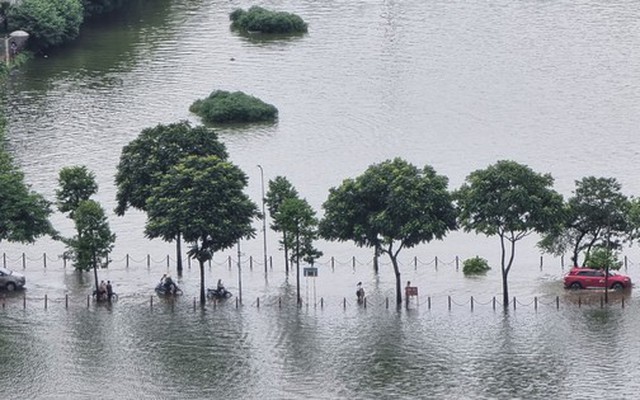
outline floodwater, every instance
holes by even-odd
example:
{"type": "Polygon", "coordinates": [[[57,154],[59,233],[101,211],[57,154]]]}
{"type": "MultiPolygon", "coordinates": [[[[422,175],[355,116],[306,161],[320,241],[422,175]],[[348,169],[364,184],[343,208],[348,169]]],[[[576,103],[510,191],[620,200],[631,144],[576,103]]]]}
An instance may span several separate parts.
{"type": "MultiPolygon", "coordinates": [[[[164,271],[173,271],[173,244],[143,238],[144,214],[133,211],[116,218],[114,174],[121,149],[144,128],[185,119],[198,123],[187,107],[216,89],[245,91],[279,107],[277,124],[217,129],[232,158],[249,176],[248,194],[259,204],[262,184],[258,164],[264,168],[264,181],[284,174],[319,213],[330,187],[361,173],[369,165],[398,155],[417,165],[430,164],[456,188],[470,172],[501,159],[513,159],[556,177],[556,189],[568,197],[576,180],[588,175],[616,177],[630,197],[640,194],[636,168],[639,159],[640,91],[640,5],[630,1],[495,2],[409,1],[266,1],[262,6],[298,13],[309,23],[309,34],[288,39],[239,36],[229,30],[228,13],[252,2],[160,0],[133,4],[129,11],[83,30],[80,38],[70,46],[39,56],[12,77],[4,99],[9,119],[8,145],[33,188],[53,200],[60,167],[82,164],[94,171],[101,188],[97,198],[107,210],[117,239],[111,266],[100,278],[113,280],[120,299],[109,307],[86,301],[92,282],[90,274],[79,276],[61,262],[62,245],[43,239],[30,247],[1,243],[9,267],[27,275],[27,290],[3,298],[0,313],[0,380],[7,396],[32,399],[87,398],[100,391],[105,398],[202,399],[217,397],[287,399],[419,398],[436,399],[636,398],[639,384],[638,301],[634,291],[611,295],[609,305],[601,305],[602,292],[568,293],[562,289],[563,261],[546,255],[542,264],[533,236],[520,243],[509,280],[516,307],[502,310],[498,241],[468,233],[453,233],[444,240],[402,252],[402,278],[421,290],[406,310],[393,307],[393,275],[386,261],[377,276],[371,271],[371,251],[345,243],[318,243],[325,256],[320,261],[318,279],[302,278],[303,307],[294,307],[295,275],[285,279],[276,233],[267,231],[267,252],[273,263],[265,278],[261,224],[256,221],[257,237],[241,244],[243,305],[235,306],[239,287],[236,248],[220,254],[206,270],[208,284],[221,277],[236,296],[224,304],[193,308],[199,276],[194,264],[179,281],[186,294],[175,302],[155,297],[152,288],[164,271]],[[484,278],[465,278],[455,263],[476,254],[488,259],[494,268],[484,278]],[[367,308],[354,302],[356,282],[362,281],[368,294],[367,308]]],[[[626,249],[628,275],[640,280],[638,246],[626,249]]],[[[61,233],[72,235],[72,225],[58,213],[52,220],[61,233]]]]}

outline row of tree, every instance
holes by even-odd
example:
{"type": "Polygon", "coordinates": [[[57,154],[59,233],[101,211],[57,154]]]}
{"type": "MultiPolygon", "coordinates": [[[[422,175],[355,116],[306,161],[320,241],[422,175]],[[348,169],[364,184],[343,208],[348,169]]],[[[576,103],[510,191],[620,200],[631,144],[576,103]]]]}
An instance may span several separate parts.
{"type": "MultiPolygon", "coordinates": [[[[272,222],[271,228],[282,234],[281,242],[287,274],[291,263],[295,264],[298,290],[300,261],[311,264],[323,254],[313,245],[318,238],[334,241],[352,241],[358,246],[372,248],[376,257],[385,254],[390,258],[396,278],[397,303],[401,304],[402,296],[398,255],[403,249],[443,238],[451,231],[458,229],[498,237],[500,242],[504,305],[509,305],[508,275],[514,263],[517,242],[533,233],[541,234],[540,247],[545,251],[559,255],[570,251],[574,264],[585,263],[593,256],[602,264],[614,263],[611,255],[625,243],[635,241],[640,223],[640,203],[623,195],[620,184],[613,178],[586,177],[576,183],[575,195],[567,201],[553,189],[553,178],[548,174],[540,174],[514,161],[503,161],[471,173],[459,190],[448,190],[448,179],[429,166],[418,168],[399,158],[371,166],[361,175],[331,189],[323,205],[324,217],[319,221],[314,210],[286,178],[280,176],[270,180],[265,199],[272,222]]],[[[204,127],[192,127],[186,122],[145,129],[139,137],[124,148],[116,174],[118,207],[116,211],[121,216],[130,205],[147,213],[146,236],[176,241],[179,261],[181,236],[193,246],[189,254],[200,261],[202,274],[204,262],[210,260],[215,252],[231,247],[243,238],[251,238],[256,234],[250,223],[254,217],[265,218],[242,192],[247,183],[245,174],[228,162],[226,149],[213,132],[204,127]]],[[[200,296],[204,299],[204,274],[200,296]]]]}
{"type": "MultiPolygon", "coordinates": [[[[471,173],[458,190],[449,190],[447,177],[440,175],[429,165],[419,168],[399,158],[372,165],[359,176],[347,179],[331,190],[322,206],[324,216],[319,220],[314,210],[285,177],[279,176],[269,181],[265,200],[271,219],[271,228],[280,233],[287,275],[291,264],[295,265],[299,300],[301,262],[312,264],[323,254],[313,244],[320,238],[332,241],[353,241],[357,246],[371,248],[375,256],[388,255],[395,273],[397,302],[401,305],[402,295],[398,256],[403,249],[442,239],[450,232],[457,229],[499,237],[504,305],[509,305],[508,276],[514,262],[517,242],[533,233],[541,235],[539,246],[545,251],[560,255],[570,251],[575,266],[596,258],[603,268],[614,259],[612,255],[624,244],[637,240],[640,223],[640,201],[623,195],[617,179],[588,177],[576,182],[575,194],[566,201],[553,188],[553,178],[548,174],[537,173],[525,165],[504,160],[471,173]]],[[[201,278],[200,301],[205,302],[205,282],[204,265],[218,252],[255,236],[254,219],[266,217],[244,192],[249,181],[242,170],[229,161],[226,147],[211,129],[183,122],[144,129],[139,136],[123,148],[115,177],[117,192],[116,214],[122,216],[130,206],[148,214],[144,232],[147,237],[176,242],[178,275],[182,272],[181,241],[189,244],[188,256],[199,261],[201,278]]],[[[81,271],[104,266],[115,239],[108,226],[104,210],[90,197],[98,191],[93,174],[81,165],[61,170],[56,195],[58,208],[75,222],[76,236],[66,239],[60,237],[48,223],[49,205],[41,196],[29,191],[22,181],[22,175],[5,162],[0,177],[0,240],[32,242],[41,234],[50,234],[67,243],[67,255],[81,271]]]]}

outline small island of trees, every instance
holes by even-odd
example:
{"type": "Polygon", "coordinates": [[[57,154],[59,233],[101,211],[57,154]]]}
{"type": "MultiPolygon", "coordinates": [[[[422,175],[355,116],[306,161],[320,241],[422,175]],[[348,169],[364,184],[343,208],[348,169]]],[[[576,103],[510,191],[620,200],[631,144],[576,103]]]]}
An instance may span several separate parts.
{"type": "Polygon", "coordinates": [[[278,115],[278,111],[275,106],[268,104],[257,98],[239,91],[233,92],[218,90],[211,93],[207,98],[197,100],[190,106],[189,110],[202,118],[207,123],[216,124],[239,123],[270,122],[275,120],[278,115]]]}
{"type": "Polygon", "coordinates": [[[230,20],[232,21],[231,28],[237,30],[249,32],[258,32],[268,34],[299,34],[307,32],[307,25],[302,18],[297,15],[291,13],[271,11],[258,6],[254,6],[245,11],[239,8],[233,11],[230,15],[230,20]]]}

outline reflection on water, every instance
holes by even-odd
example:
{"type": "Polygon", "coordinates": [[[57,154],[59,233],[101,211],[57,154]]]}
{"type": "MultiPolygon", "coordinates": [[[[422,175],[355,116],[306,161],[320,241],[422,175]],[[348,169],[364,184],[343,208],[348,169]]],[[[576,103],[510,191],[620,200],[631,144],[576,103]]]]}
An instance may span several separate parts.
{"type": "MultiPolygon", "coordinates": [[[[257,163],[264,167],[265,180],[284,174],[318,211],[330,187],[362,172],[369,164],[398,156],[420,165],[429,164],[450,179],[452,189],[460,185],[468,173],[505,157],[554,175],[559,192],[569,195],[575,180],[588,175],[617,177],[628,195],[640,193],[637,175],[640,77],[637,26],[640,4],[622,1],[548,2],[353,1],[343,2],[285,1],[270,5],[302,16],[309,24],[309,34],[286,39],[242,36],[229,31],[228,12],[251,4],[214,0],[135,1],[127,12],[84,29],[78,42],[36,59],[12,77],[6,97],[10,125],[8,145],[35,190],[53,200],[60,168],[82,163],[95,172],[100,188],[98,199],[108,211],[115,207],[114,171],[122,148],[144,128],[183,119],[198,123],[187,107],[214,90],[241,90],[278,106],[278,123],[265,126],[218,128],[232,158],[250,176],[249,195],[259,203],[261,182],[257,163]]],[[[114,281],[120,300],[108,308],[85,302],[93,281],[56,266],[26,268],[28,291],[8,296],[0,313],[0,385],[18,398],[87,398],[99,390],[105,398],[203,399],[213,397],[287,399],[429,398],[442,399],[630,398],[639,390],[637,333],[640,329],[635,291],[610,294],[611,304],[600,306],[601,291],[570,292],[563,290],[558,259],[540,266],[534,237],[520,242],[515,266],[509,276],[510,294],[518,298],[518,309],[494,310],[490,301],[501,292],[497,240],[458,232],[442,241],[407,250],[402,269],[402,277],[420,287],[421,299],[408,310],[384,307],[386,298],[393,297],[393,275],[387,262],[378,277],[372,272],[370,251],[349,244],[319,243],[325,254],[338,260],[334,271],[323,258],[317,281],[302,280],[305,308],[292,306],[295,293],[294,276],[285,279],[277,236],[268,231],[268,251],[275,263],[266,279],[259,266],[244,269],[244,307],[236,309],[234,302],[194,311],[192,299],[197,290],[197,269],[187,271],[180,281],[186,295],[174,302],[157,299],[152,288],[166,269],[162,261],[146,267],[126,268],[122,260],[126,254],[138,259],[173,254],[173,244],[144,239],[144,214],[131,210],[125,217],[108,216],[117,238],[113,266],[100,277],[114,281]],[[451,262],[477,255],[487,258],[493,268],[484,278],[468,279],[451,262]],[[355,306],[353,288],[362,280],[370,299],[368,308],[355,306]],[[47,311],[43,306],[45,294],[51,299],[47,311]],[[449,311],[448,295],[456,302],[449,311]]],[[[62,244],[41,239],[34,247],[1,243],[15,269],[20,253],[62,255],[62,244]]],[[[215,254],[219,263],[207,270],[207,282],[222,278],[234,292],[238,276],[223,261],[232,251],[215,254]]],[[[262,237],[243,243],[243,258],[262,259],[262,237]]],[[[74,233],[70,220],[56,213],[52,222],[65,235],[74,233]]],[[[628,249],[631,279],[638,280],[638,248],[628,249]]]]}
{"type": "MultiPolygon", "coordinates": [[[[632,293],[616,293],[608,306],[595,301],[575,302],[575,297],[596,299],[603,294],[596,291],[569,292],[562,289],[562,281],[536,283],[533,288],[541,299],[536,309],[524,286],[515,285],[513,293],[520,298],[517,309],[494,309],[480,281],[473,311],[463,291],[450,290],[455,302],[449,310],[446,297],[424,289],[421,300],[398,310],[372,298],[366,308],[354,302],[352,285],[344,288],[321,284],[320,277],[329,275],[332,282],[361,279],[366,287],[393,285],[385,275],[367,280],[368,270],[337,269],[333,272],[321,271],[316,294],[325,301],[295,306],[295,285],[274,270],[267,286],[261,271],[246,271],[243,281],[245,305],[239,308],[233,299],[201,309],[193,304],[198,291],[198,269],[186,270],[180,283],[186,294],[176,300],[157,297],[152,289],[160,270],[139,269],[102,271],[102,277],[115,281],[120,298],[111,305],[85,302],[92,284],[71,271],[32,269],[26,272],[29,288],[6,297],[0,315],[0,383],[16,385],[18,398],[85,398],[98,388],[108,398],[142,397],[176,399],[199,399],[223,396],[238,398],[332,399],[411,398],[477,399],[514,398],[577,398],[620,395],[637,389],[638,373],[624,365],[633,365],[640,355],[637,344],[638,308],[632,293]],[[50,280],[66,282],[63,289],[43,284],[50,280]],[[69,308],[65,307],[64,294],[69,295],[69,308]],[[49,293],[47,310],[42,299],[49,293]],[[621,297],[629,300],[621,307],[621,297]],[[23,310],[23,296],[28,300],[23,310]],[[430,307],[425,297],[431,296],[430,307]]],[[[221,276],[235,294],[234,271],[219,267],[207,271],[208,277],[221,276]]],[[[434,271],[425,271],[425,277],[411,276],[412,282],[425,288],[424,277],[436,281],[434,271]]]]}

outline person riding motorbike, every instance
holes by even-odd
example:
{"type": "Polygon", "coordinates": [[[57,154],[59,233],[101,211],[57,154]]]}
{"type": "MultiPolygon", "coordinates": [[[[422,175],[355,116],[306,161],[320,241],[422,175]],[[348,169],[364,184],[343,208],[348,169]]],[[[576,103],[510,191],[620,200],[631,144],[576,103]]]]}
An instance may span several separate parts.
{"type": "Polygon", "coordinates": [[[170,276],[166,274],[163,278],[163,285],[167,293],[174,294],[176,293],[177,287],[170,276]]]}
{"type": "Polygon", "coordinates": [[[219,295],[220,296],[224,296],[226,292],[226,289],[223,284],[221,279],[219,279],[217,283],[217,291],[219,295]]]}
{"type": "Polygon", "coordinates": [[[358,282],[357,287],[356,293],[357,299],[358,302],[362,302],[364,300],[365,292],[362,286],[362,282],[358,282]]]}

